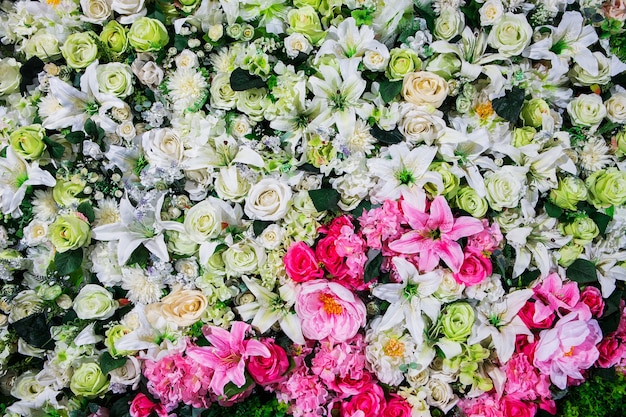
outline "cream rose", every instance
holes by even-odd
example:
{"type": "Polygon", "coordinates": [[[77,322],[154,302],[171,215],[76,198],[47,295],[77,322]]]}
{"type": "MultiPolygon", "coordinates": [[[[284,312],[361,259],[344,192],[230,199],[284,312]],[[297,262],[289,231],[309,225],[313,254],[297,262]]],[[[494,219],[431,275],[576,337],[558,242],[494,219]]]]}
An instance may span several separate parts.
{"type": "Polygon", "coordinates": [[[284,44],[287,55],[291,58],[295,58],[301,53],[307,54],[311,52],[313,48],[311,44],[307,38],[303,34],[299,33],[293,33],[284,39],[284,44]]]}
{"type": "Polygon", "coordinates": [[[82,20],[92,23],[99,24],[103,24],[111,15],[112,11],[111,4],[111,0],[80,0],[80,4],[83,11],[82,20]]]}
{"type": "Polygon", "coordinates": [[[479,11],[481,26],[490,26],[497,22],[503,16],[504,12],[504,8],[502,4],[501,0],[488,0],[483,3],[479,11]]]}
{"type": "Polygon", "coordinates": [[[426,71],[420,71],[407,74],[404,78],[402,89],[402,95],[407,102],[417,105],[430,105],[434,107],[440,107],[448,96],[448,84],[443,78],[436,74],[426,71]]]}
{"type": "Polygon", "coordinates": [[[183,144],[181,140],[171,128],[160,128],[151,130],[142,134],[142,145],[147,158],[150,163],[158,167],[167,168],[173,165],[176,166],[182,162],[184,149],[183,144]]]}
{"type": "Polygon", "coordinates": [[[0,60],[0,96],[7,95],[12,93],[18,90],[21,80],[20,68],[21,64],[13,58],[4,58],[0,60]]]}
{"type": "Polygon", "coordinates": [[[208,305],[208,301],[205,295],[200,290],[186,290],[178,288],[165,297],[158,303],[146,307],[152,309],[157,309],[160,313],[169,323],[173,323],[179,327],[185,327],[190,326],[199,320],[204,312],[208,305]]]}
{"type": "Polygon", "coordinates": [[[257,220],[276,221],[284,216],[288,210],[292,194],[291,188],[286,184],[278,180],[270,178],[265,178],[253,186],[249,192],[245,202],[244,210],[246,214],[250,219],[257,220]]]}
{"type": "Polygon", "coordinates": [[[132,23],[139,18],[144,16],[147,14],[147,10],[145,6],[145,0],[113,0],[111,4],[111,9],[117,13],[121,15],[118,20],[123,24],[128,24],[132,23]]]}
{"type": "Polygon", "coordinates": [[[487,193],[486,197],[491,208],[499,211],[505,208],[512,208],[517,206],[526,189],[526,177],[527,167],[507,166],[495,172],[490,172],[485,175],[485,185],[487,193]]]}
{"type": "Polygon", "coordinates": [[[115,312],[119,304],[113,298],[112,294],[102,286],[95,284],[89,284],[83,287],[74,300],[73,307],[79,319],[93,319],[104,320],[110,318],[115,312]]]}
{"type": "Polygon", "coordinates": [[[184,226],[187,237],[192,241],[199,244],[204,243],[218,236],[222,229],[222,223],[227,221],[227,213],[233,209],[224,201],[211,197],[209,197],[191,208],[186,214],[184,222],[184,226]]]}
{"type": "Polygon", "coordinates": [[[34,290],[24,290],[17,295],[12,301],[12,307],[9,314],[8,321],[9,323],[13,323],[19,320],[27,317],[40,311],[43,302],[42,298],[38,296],[34,290]]]}
{"type": "Polygon", "coordinates": [[[185,48],[177,57],[176,55],[175,61],[177,68],[182,69],[189,68],[193,68],[198,66],[198,59],[197,55],[193,52],[185,48]]]}
{"type": "Polygon", "coordinates": [[[626,121],[626,92],[620,92],[612,95],[605,103],[607,113],[607,117],[611,122],[624,124],[626,121]]]}
{"type": "Polygon", "coordinates": [[[445,122],[441,117],[441,111],[429,112],[427,107],[419,107],[409,104],[404,104],[401,109],[401,118],[398,127],[399,131],[404,135],[408,142],[415,143],[426,142],[429,146],[444,133],[446,127],[445,122]]]}
{"type": "Polygon", "coordinates": [[[499,52],[502,56],[509,57],[521,54],[524,49],[529,45],[532,39],[532,28],[523,14],[507,13],[497,21],[493,26],[487,40],[488,44],[499,52]]]}
{"type": "Polygon", "coordinates": [[[131,386],[133,390],[136,390],[139,384],[141,377],[141,366],[138,359],[133,356],[129,356],[124,366],[115,369],[109,372],[111,384],[119,384],[127,386],[131,386]]]}
{"type": "Polygon", "coordinates": [[[570,101],[567,106],[567,111],[573,125],[588,127],[597,126],[604,118],[608,114],[601,97],[596,94],[582,94],[570,101]]]}
{"type": "Polygon", "coordinates": [[[271,224],[263,230],[263,232],[258,236],[257,241],[266,249],[270,250],[277,249],[281,244],[283,240],[285,233],[283,229],[279,225],[275,224],[271,224]]]}

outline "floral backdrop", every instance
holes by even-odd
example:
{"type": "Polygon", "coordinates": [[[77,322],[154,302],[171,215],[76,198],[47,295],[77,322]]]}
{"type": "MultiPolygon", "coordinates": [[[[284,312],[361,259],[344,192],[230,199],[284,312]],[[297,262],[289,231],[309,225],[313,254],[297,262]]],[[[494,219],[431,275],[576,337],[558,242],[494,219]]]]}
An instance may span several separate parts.
{"type": "Polygon", "coordinates": [[[340,417],[618,415],[626,395],[626,161],[626,4],[621,0],[415,0],[24,0],[0,4],[0,412],[4,416],[106,417],[329,416],[340,417]]]}

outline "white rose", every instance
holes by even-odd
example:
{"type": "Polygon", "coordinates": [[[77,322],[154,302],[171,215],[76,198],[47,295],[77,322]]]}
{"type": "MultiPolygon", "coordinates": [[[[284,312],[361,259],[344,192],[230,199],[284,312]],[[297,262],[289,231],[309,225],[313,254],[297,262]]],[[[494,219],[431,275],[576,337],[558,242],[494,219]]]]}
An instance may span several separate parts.
{"type": "Polygon", "coordinates": [[[141,17],[145,16],[147,14],[147,10],[145,6],[145,0],[113,0],[111,6],[112,10],[121,15],[118,20],[123,24],[130,24],[141,17]]]}
{"type": "Polygon", "coordinates": [[[236,92],[232,90],[230,83],[230,74],[226,73],[218,73],[213,78],[210,88],[210,102],[211,106],[217,109],[229,110],[235,107],[237,103],[237,98],[238,96],[236,92]]]}
{"type": "Polygon", "coordinates": [[[134,390],[136,390],[139,384],[141,377],[141,366],[137,358],[133,356],[129,356],[124,366],[115,369],[109,372],[111,384],[119,384],[129,386],[134,390]]]}
{"type": "Polygon", "coordinates": [[[182,69],[193,68],[198,66],[198,59],[197,55],[193,52],[185,48],[177,57],[176,55],[175,61],[177,68],[182,69]]]}
{"type": "Polygon", "coordinates": [[[59,40],[56,35],[51,33],[44,29],[37,31],[31,38],[23,40],[22,50],[25,54],[27,60],[35,56],[46,62],[60,58],[62,55],[61,53],[59,40]]]}
{"type": "Polygon", "coordinates": [[[18,90],[21,80],[20,68],[21,64],[14,59],[16,58],[4,58],[0,60],[0,96],[8,95],[18,90]]]}
{"type": "Polygon", "coordinates": [[[567,106],[567,111],[573,125],[580,126],[590,127],[598,125],[604,118],[608,114],[600,95],[594,94],[582,94],[570,101],[567,106]]]}
{"type": "Polygon", "coordinates": [[[35,219],[26,227],[25,227],[23,232],[24,234],[23,240],[26,245],[31,246],[35,246],[44,242],[48,240],[47,237],[48,223],[40,220],[35,219]]]}
{"type": "Polygon", "coordinates": [[[134,78],[131,68],[126,64],[115,62],[106,64],[98,65],[96,69],[96,76],[98,83],[99,90],[104,93],[114,95],[120,98],[125,98],[134,92],[133,83],[134,78]]]}
{"type": "Polygon", "coordinates": [[[102,286],[94,284],[89,284],[83,287],[74,300],[73,307],[79,319],[95,319],[104,320],[110,318],[115,312],[119,304],[113,298],[112,294],[102,286]]]}
{"type": "Polygon", "coordinates": [[[430,406],[439,408],[446,414],[456,403],[458,399],[454,394],[449,381],[436,375],[431,374],[426,387],[428,394],[426,401],[430,406]]]}
{"type": "Polygon", "coordinates": [[[481,26],[488,26],[492,25],[498,21],[502,17],[504,13],[504,9],[501,0],[487,0],[482,6],[479,11],[480,16],[480,20],[481,26]]]}
{"type": "Polygon", "coordinates": [[[425,71],[420,71],[407,74],[404,78],[402,89],[402,95],[407,102],[414,104],[418,106],[423,105],[430,105],[434,107],[440,107],[448,96],[448,84],[445,79],[436,74],[425,71]]]}
{"type": "Polygon", "coordinates": [[[232,120],[230,130],[231,134],[236,138],[240,139],[245,137],[248,134],[252,132],[252,128],[249,120],[247,116],[243,115],[239,115],[234,119],[232,120]]]}
{"type": "Polygon", "coordinates": [[[434,34],[438,39],[442,39],[448,41],[460,34],[465,26],[464,15],[458,8],[452,7],[445,7],[440,13],[440,15],[436,18],[435,23],[434,34]]]}
{"type": "Polygon", "coordinates": [[[252,242],[242,241],[230,246],[223,252],[222,257],[226,270],[227,276],[240,276],[246,274],[252,274],[257,272],[259,266],[265,262],[265,254],[264,250],[252,242]]]}
{"type": "Polygon", "coordinates": [[[419,107],[411,104],[405,103],[401,108],[401,118],[398,127],[399,131],[404,135],[408,142],[415,143],[426,142],[429,146],[444,133],[446,126],[445,122],[441,117],[441,111],[430,112],[428,108],[423,106],[419,107]]]}
{"type": "Polygon", "coordinates": [[[131,66],[132,71],[134,72],[140,82],[145,85],[152,89],[156,89],[160,85],[163,80],[164,74],[163,70],[153,61],[145,61],[138,59],[132,62],[134,63],[131,66]]]}
{"type": "Polygon", "coordinates": [[[12,306],[9,315],[8,322],[12,323],[36,313],[40,311],[43,300],[32,290],[24,290],[17,295],[12,301],[12,306]]]}
{"type": "Polygon", "coordinates": [[[577,63],[572,68],[568,74],[572,80],[573,84],[579,86],[590,86],[594,84],[605,85],[611,80],[610,65],[611,60],[605,56],[600,52],[594,52],[592,57],[597,61],[598,69],[598,73],[594,75],[585,70],[577,63]]]}
{"type": "Polygon", "coordinates": [[[111,5],[111,0],[80,0],[80,4],[83,11],[83,15],[81,17],[82,20],[92,23],[98,24],[102,24],[110,17],[112,12],[111,5]]]}
{"type": "Polygon", "coordinates": [[[288,185],[278,180],[270,178],[265,178],[253,186],[249,192],[246,200],[244,210],[246,214],[250,219],[256,220],[277,221],[287,213],[292,195],[292,190],[288,185]]]}
{"type": "Polygon", "coordinates": [[[607,111],[607,117],[611,122],[624,124],[626,121],[626,92],[620,92],[614,94],[605,102],[605,106],[607,111]]]}
{"type": "Polygon", "coordinates": [[[528,168],[524,167],[510,166],[506,166],[495,172],[488,172],[485,176],[485,185],[487,193],[486,197],[491,208],[500,212],[503,208],[513,208],[517,206],[526,189],[526,175],[528,168]]]}
{"type": "Polygon", "coordinates": [[[281,245],[283,238],[285,234],[283,229],[279,225],[275,224],[271,224],[263,230],[263,232],[258,236],[257,241],[266,249],[270,250],[277,249],[281,245]]]}
{"type": "Polygon", "coordinates": [[[130,121],[125,121],[117,126],[115,133],[123,139],[127,141],[131,141],[136,135],[136,130],[134,124],[130,121]]]}
{"type": "Polygon", "coordinates": [[[387,67],[390,57],[389,51],[385,45],[381,45],[383,46],[377,50],[367,50],[363,57],[363,63],[366,69],[373,71],[384,71],[387,67]]]}
{"type": "Polygon", "coordinates": [[[211,41],[216,42],[223,36],[224,30],[223,25],[221,24],[213,24],[215,25],[211,25],[208,31],[208,36],[211,41]]]}
{"type": "Polygon", "coordinates": [[[123,106],[119,107],[112,107],[111,110],[112,117],[117,121],[120,122],[128,121],[132,121],[133,117],[130,107],[127,103],[123,103],[123,106]]]}
{"type": "Polygon", "coordinates": [[[46,388],[38,382],[36,378],[37,374],[33,371],[29,370],[17,377],[11,389],[11,395],[21,400],[33,403],[36,402],[37,398],[46,388]]]}
{"type": "Polygon", "coordinates": [[[465,285],[458,282],[456,280],[451,272],[444,272],[442,276],[442,280],[437,290],[433,295],[440,300],[446,302],[451,302],[460,299],[463,295],[463,290],[465,289],[465,285]]]}
{"type": "Polygon", "coordinates": [[[188,238],[195,243],[202,244],[218,236],[222,230],[222,223],[229,223],[234,220],[228,214],[234,210],[225,202],[212,197],[210,197],[195,205],[187,212],[184,222],[184,227],[188,238]]]}
{"type": "Polygon", "coordinates": [[[507,13],[497,21],[492,28],[487,40],[488,44],[495,49],[501,54],[506,57],[518,55],[529,45],[532,39],[532,28],[523,14],[507,13]]]}
{"type": "Polygon", "coordinates": [[[214,187],[219,197],[225,200],[236,202],[241,202],[243,201],[251,186],[251,184],[241,176],[240,170],[235,166],[221,168],[215,180],[214,187]]]}
{"type": "Polygon", "coordinates": [[[181,140],[171,128],[160,128],[151,130],[142,134],[142,145],[146,156],[149,162],[157,167],[168,168],[173,165],[178,166],[183,159],[184,148],[181,140]]]}
{"type": "Polygon", "coordinates": [[[311,52],[313,48],[311,44],[308,40],[303,34],[299,33],[293,33],[284,39],[284,44],[287,55],[291,58],[296,58],[300,52],[307,54],[311,52]]]}

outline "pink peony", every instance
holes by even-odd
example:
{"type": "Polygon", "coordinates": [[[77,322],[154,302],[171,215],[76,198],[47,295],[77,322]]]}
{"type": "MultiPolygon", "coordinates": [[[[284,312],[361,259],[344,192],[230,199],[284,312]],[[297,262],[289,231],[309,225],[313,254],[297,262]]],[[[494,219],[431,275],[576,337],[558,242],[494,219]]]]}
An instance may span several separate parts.
{"type": "Polygon", "coordinates": [[[295,310],[301,321],[302,330],[305,337],[314,340],[322,340],[326,338],[341,342],[354,337],[360,328],[366,324],[366,309],[364,303],[349,290],[340,284],[321,279],[303,283],[296,301],[295,310]]]}
{"type": "Polygon", "coordinates": [[[313,251],[305,242],[297,242],[288,249],[283,259],[286,271],[289,277],[296,282],[302,282],[323,277],[324,271],[321,269],[313,251]]]}
{"type": "Polygon", "coordinates": [[[477,249],[471,248],[466,248],[464,255],[464,260],[458,272],[454,274],[454,277],[457,282],[469,286],[479,284],[492,274],[492,264],[490,259],[477,249]]]}
{"type": "Polygon", "coordinates": [[[260,385],[266,385],[278,382],[282,380],[290,365],[289,360],[285,351],[282,347],[276,344],[273,339],[268,338],[260,341],[267,347],[270,353],[270,357],[256,356],[252,356],[249,361],[247,367],[248,371],[256,383],[260,385]]]}
{"type": "Polygon", "coordinates": [[[412,412],[412,408],[410,404],[400,396],[396,394],[390,394],[390,398],[386,406],[381,415],[381,417],[411,417],[412,412]]]}
{"type": "Polygon", "coordinates": [[[341,417],[355,417],[378,416],[385,407],[386,403],[383,390],[378,384],[371,384],[360,393],[354,396],[349,401],[341,403],[341,417]]]}
{"type": "Polygon", "coordinates": [[[540,334],[540,339],[536,347],[534,365],[542,372],[550,375],[551,382],[561,389],[565,389],[568,384],[568,377],[575,381],[585,380],[580,371],[590,368],[599,357],[599,352],[596,346],[602,338],[601,330],[596,320],[592,319],[588,321],[580,319],[578,312],[572,312],[559,320],[553,329],[543,330],[540,334]]]}

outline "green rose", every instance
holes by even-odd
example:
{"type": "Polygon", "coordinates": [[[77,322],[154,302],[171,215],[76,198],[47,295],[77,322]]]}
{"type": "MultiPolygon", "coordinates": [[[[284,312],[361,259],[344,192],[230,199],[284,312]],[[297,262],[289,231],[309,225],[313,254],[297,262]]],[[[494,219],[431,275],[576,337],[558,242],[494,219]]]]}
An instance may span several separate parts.
{"type": "Polygon", "coordinates": [[[475,321],[475,313],[471,305],[465,302],[455,302],[444,307],[439,318],[441,329],[445,337],[450,340],[459,342],[464,341],[468,338],[471,333],[473,325],[475,321]]]}
{"type": "Polygon", "coordinates": [[[597,208],[607,208],[613,205],[617,206],[626,203],[626,172],[619,171],[617,168],[609,168],[609,169],[597,171],[593,173],[586,179],[585,183],[589,191],[588,200],[597,208]]]}
{"type": "Polygon", "coordinates": [[[138,52],[155,52],[164,48],[169,41],[169,36],[166,28],[163,23],[158,20],[146,17],[141,17],[133,23],[128,34],[128,39],[131,46],[138,52]]]}
{"type": "Polygon", "coordinates": [[[246,274],[252,274],[256,273],[260,264],[263,263],[265,256],[264,250],[260,247],[249,242],[243,241],[230,246],[224,251],[222,255],[226,270],[228,276],[240,276],[246,274]]]}
{"type": "Polygon", "coordinates": [[[193,255],[198,249],[198,244],[190,239],[185,233],[180,233],[176,231],[166,231],[168,237],[167,244],[168,250],[178,255],[193,255]]]}
{"type": "Polygon", "coordinates": [[[41,297],[43,300],[50,301],[57,299],[61,295],[63,290],[60,285],[57,284],[53,285],[49,285],[40,285],[37,289],[37,295],[41,297]]]}
{"type": "Polygon", "coordinates": [[[78,205],[83,200],[77,197],[76,196],[82,192],[86,185],[84,181],[77,178],[72,181],[66,181],[58,180],[55,185],[52,191],[53,198],[60,206],[69,207],[73,205],[78,205]]]}
{"type": "Polygon", "coordinates": [[[459,9],[451,7],[446,7],[441,11],[439,16],[436,18],[435,23],[434,34],[438,39],[442,39],[448,41],[456,36],[461,34],[465,26],[464,15],[459,9]]]}
{"type": "Polygon", "coordinates": [[[535,98],[524,102],[521,112],[521,116],[522,120],[526,126],[537,127],[542,127],[542,120],[544,115],[550,115],[550,108],[547,102],[540,98],[535,98]]]}
{"type": "Polygon", "coordinates": [[[565,268],[569,267],[573,262],[577,260],[584,251],[584,247],[576,244],[571,243],[566,245],[559,249],[558,254],[558,264],[565,268]]]}
{"type": "Polygon", "coordinates": [[[535,128],[530,126],[526,126],[522,128],[515,128],[513,132],[513,138],[512,142],[513,146],[518,147],[526,146],[532,142],[537,132],[535,128]]]}
{"type": "Polygon", "coordinates": [[[234,22],[236,23],[231,24],[226,27],[226,34],[230,37],[236,40],[240,39],[242,35],[242,25],[238,23],[234,22]]]}
{"type": "Polygon", "coordinates": [[[59,59],[62,56],[59,43],[57,36],[44,29],[38,31],[23,43],[23,50],[27,60],[35,56],[46,62],[59,59]]]}
{"type": "Polygon", "coordinates": [[[119,55],[125,52],[128,46],[128,40],[127,33],[124,27],[115,20],[111,20],[104,27],[100,35],[100,40],[107,46],[109,50],[118,55],[119,55]]]}
{"type": "MultiPolygon", "coordinates": [[[[440,173],[444,184],[444,188],[440,193],[448,199],[454,198],[459,188],[460,181],[459,177],[452,173],[450,170],[452,166],[445,162],[434,162],[429,166],[429,171],[440,173]]],[[[427,192],[434,196],[439,194],[435,185],[431,183],[427,183],[424,188],[427,192]]]]}
{"type": "Polygon", "coordinates": [[[510,57],[521,54],[524,49],[531,43],[533,31],[524,14],[520,14],[506,13],[503,17],[494,24],[489,34],[487,41],[490,46],[497,50],[502,55],[506,57],[510,57]]]}
{"type": "Polygon", "coordinates": [[[456,195],[455,200],[457,207],[476,218],[480,218],[484,217],[489,207],[487,200],[479,196],[473,188],[465,186],[460,188],[456,195]]]}
{"type": "Polygon", "coordinates": [[[97,397],[103,394],[108,390],[109,382],[106,376],[102,372],[98,364],[90,362],[81,365],[74,372],[70,381],[70,390],[76,395],[91,398],[97,397]]]}
{"type": "Polygon", "coordinates": [[[416,52],[411,49],[405,48],[395,48],[390,51],[390,56],[387,68],[385,74],[390,81],[395,81],[403,79],[406,74],[418,71],[422,68],[422,62],[416,52]]]}
{"type": "Polygon", "coordinates": [[[40,157],[46,148],[46,146],[43,140],[45,136],[45,131],[39,123],[27,126],[21,127],[10,134],[10,144],[17,154],[28,160],[34,160],[40,157]]]}
{"type": "Polygon", "coordinates": [[[573,243],[580,245],[585,245],[592,242],[595,237],[599,235],[599,230],[596,224],[592,219],[585,215],[579,215],[572,223],[562,224],[564,223],[559,224],[559,228],[562,234],[573,236],[573,243]]]}
{"type": "Polygon", "coordinates": [[[576,206],[580,201],[586,200],[588,196],[588,192],[584,182],[580,178],[572,176],[568,176],[559,180],[557,189],[552,189],[550,193],[550,199],[554,204],[563,209],[574,211],[577,209],[576,206]]]}
{"type": "Polygon", "coordinates": [[[567,111],[570,117],[572,124],[576,126],[590,127],[598,125],[604,118],[607,114],[606,108],[603,102],[602,97],[596,94],[582,94],[569,102],[567,106],[567,111]]]}
{"type": "Polygon", "coordinates": [[[98,86],[101,92],[114,95],[122,99],[133,93],[133,81],[134,77],[131,68],[126,64],[116,62],[112,63],[100,65],[96,68],[96,77],[98,82],[98,86]]]}
{"type": "Polygon", "coordinates": [[[0,60],[0,96],[8,95],[18,90],[21,80],[20,68],[21,64],[13,58],[4,58],[0,60]]]}
{"type": "Polygon", "coordinates": [[[249,24],[244,24],[242,27],[242,33],[241,40],[245,42],[252,40],[255,34],[255,30],[253,26],[249,24]]]}
{"type": "Polygon", "coordinates": [[[434,73],[440,76],[448,81],[461,69],[462,62],[455,54],[449,53],[442,53],[444,54],[439,54],[429,60],[426,70],[430,72],[434,73]]]}
{"type": "Polygon", "coordinates": [[[323,165],[327,165],[330,161],[336,157],[337,153],[331,142],[323,141],[319,135],[315,135],[307,144],[306,158],[308,163],[318,168],[323,165]]]}
{"type": "Polygon", "coordinates": [[[97,45],[94,39],[98,36],[92,31],[80,32],[69,35],[63,46],[61,48],[62,54],[66,61],[68,66],[75,69],[81,69],[85,68],[99,57],[99,53],[97,45]]]}
{"type": "Polygon", "coordinates": [[[293,9],[288,12],[287,19],[290,27],[287,32],[290,34],[294,32],[303,34],[312,44],[317,44],[324,38],[326,33],[322,29],[320,19],[316,9],[310,6],[305,6],[295,9],[293,9]]]}
{"type": "Polygon", "coordinates": [[[267,90],[264,88],[251,88],[244,91],[237,92],[237,102],[236,106],[239,111],[247,115],[250,119],[258,122],[262,121],[266,110],[271,103],[267,95],[267,90]]]}
{"type": "Polygon", "coordinates": [[[137,351],[119,351],[115,348],[115,344],[119,339],[128,334],[133,330],[131,328],[122,324],[118,324],[109,328],[105,333],[105,338],[104,342],[106,346],[108,351],[112,357],[127,356],[134,355],[137,351]]]}
{"type": "Polygon", "coordinates": [[[88,222],[75,215],[60,215],[49,227],[48,236],[58,252],[62,253],[71,250],[77,249],[84,246],[89,243],[91,236],[91,230],[88,222]]]}
{"type": "Polygon", "coordinates": [[[615,137],[616,142],[618,150],[623,154],[626,154],[626,129],[618,132],[615,137]]]}
{"type": "Polygon", "coordinates": [[[103,320],[110,318],[115,312],[119,304],[113,298],[112,294],[108,290],[101,286],[96,284],[88,284],[82,288],[74,300],[73,307],[79,319],[88,320],[94,319],[103,320]]]}

